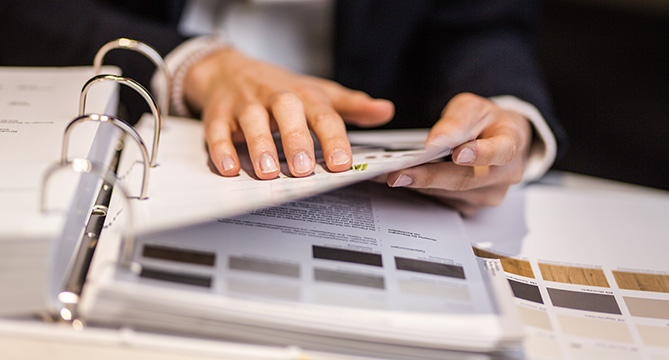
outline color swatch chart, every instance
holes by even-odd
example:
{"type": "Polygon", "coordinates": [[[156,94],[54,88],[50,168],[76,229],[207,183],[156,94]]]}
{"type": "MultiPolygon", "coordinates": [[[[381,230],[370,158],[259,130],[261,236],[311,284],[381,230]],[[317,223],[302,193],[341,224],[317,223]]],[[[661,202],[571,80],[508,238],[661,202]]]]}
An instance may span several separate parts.
{"type": "Polygon", "coordinates": [[[531,260],[478,249],[474,251],[480,257],[500,259],[517,302],[519,313],[528,331],[525,346],[526,355],[532,359],[640,359],[663,360],[669,359],[669,273],[641,269],[611,268],[593,265],[562,263],[545,260],[531,260]]]}

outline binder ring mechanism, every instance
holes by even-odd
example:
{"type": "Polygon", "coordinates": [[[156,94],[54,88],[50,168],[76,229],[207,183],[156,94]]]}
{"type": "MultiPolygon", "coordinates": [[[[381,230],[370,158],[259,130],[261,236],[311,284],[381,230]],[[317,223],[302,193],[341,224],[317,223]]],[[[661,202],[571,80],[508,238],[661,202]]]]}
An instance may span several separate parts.
{"type": "Polygon", "coordinates": [[[52,176],[56,173],[63,170],[69,170],[78,173],[85,173],[97,176],[110,186],[120,191],[125,203],[124,209],[127,209],[127,217],[128,225],[124,230],[121,255],[119,261],[124,266],[129,267],[131,264],[131,259],[135,241],[134,234],[134,220],[132,203],[129,200],[128,191],[119,179],[115,173],[99,163],[83,158],[75,158],[64,163],[54,164],[46,171],[41,184],[40,209],[42,213],[48,211],[46,203],[48,184],[52,176]]]}
{"type": "MultiPolygon", "coordinates": [[[[132,269],[137,265],[131,262],[133,250],[135,246],[133,209],[126,189],[114,172],[100,164],[83,158],[75,158],[62,163],[57,163],[47,169],[41,184],[40,208],[42,213],[47,212],[46,200],[49,181],[56,172],[67,170],[84,174],[92,174],[103,180],[103,186],[109,186],[121,192],[121,197],[125,203],[124,209],[127,223],[123,230],[121,241],[121,247],[119,259],[119,265],[125,268],[132,269]]],[[[76,310],[82,286],[81,280],[85,277],[84,267],[75,266],[68,269],[67,283],[57,294],[57,298],[60,304],[58,314],[63,321],[70,322],[75,330],[81,330],[85,324],[77,317],[76,310]]]]}
{"type": "MultiPolygon", "coordinates": [[[[156,103],[149,91],[136,81],[132,79],[114,75],[103,74],[101,75],[97,75],[89,79],[84,85],[80,93],[79,112],[80,117],[85,114],[86,101],[88,92],[94,84],[105,81],[113,81],[127,86],[138,92],[142,96],[149,106],[155,119],[153,142],[150,163],[151,168],[157,166],[157,153],[162,125],[160,112],[157,107],[156,103]]],[[[136,133],[133,128],[133,132],[136,133]]]]}
{"type": "Polygon", "coordinates": [[[160,54],[152,47],[142,42],[126,38],[118,38],[107,43],[101,47],[95,55],[93,64],[96,74],[100,74],[105,55],[110,51],[116,49],[126,49],[135,51],[142,54],[152,61],[157,68],[162,74],[165,82],[160,94],[160,110],[161,114],[168,114],[170,106],[170,93],[172,77],[166,63],[160,54]]]}

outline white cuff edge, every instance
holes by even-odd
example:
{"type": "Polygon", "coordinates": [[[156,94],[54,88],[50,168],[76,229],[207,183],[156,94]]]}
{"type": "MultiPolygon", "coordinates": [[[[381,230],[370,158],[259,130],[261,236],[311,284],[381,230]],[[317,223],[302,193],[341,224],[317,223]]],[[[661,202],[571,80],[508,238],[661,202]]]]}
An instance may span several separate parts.
{"type": "Polygon", "coordinates": [[[529,182],[537,180],[543,176],[550,168],[553,164],[557,155],[557,142],[553,133],[538,109],[533,105],[514,96],[507,95],[491,97],[490,99],[502,108],[520,113],[528,119],[533,127],[538,136],[534,138],[531,145],[530,154],[526,164],[522,182],[529,182]]]}

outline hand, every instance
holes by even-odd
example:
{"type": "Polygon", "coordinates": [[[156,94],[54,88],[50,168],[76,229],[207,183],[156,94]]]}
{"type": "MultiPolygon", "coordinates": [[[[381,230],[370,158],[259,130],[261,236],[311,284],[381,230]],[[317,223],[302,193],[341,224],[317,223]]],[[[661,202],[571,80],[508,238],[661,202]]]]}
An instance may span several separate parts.
{"type": "Polygon", "coordinates": [[[520,114],[500,108],[490,100],[472,94],[464,93],[456,96],[446,105],[439,121],[432,127],[425,146],[440,146],[455,147],[452,156],[454,162],[441,162],[427,164],[389,174],[386,181],[391,186],[405,186],[435,197],[444,203],[467,215],[472,215],[483,207],[499,205],[503,200],[508,189],[512,184],[521,182],[532,139],[532,133],[529,121],[520,114]]]}
{"type": "Polygon", "coordinates": [[[315,165],[314,147],[310,130],[315,134],[321,145],[328,170],[335,172],[349,169],[352,161],[350,145],[347,138],[344,120],[359,126],[375,126],[387,122],[394,114],[394,105],[386,100],[372,99],[365,93],[348,89],[332,81],[297,74],[247,57],[231,48],[216,52],[197,63],[187,74],[185,80],[185,100],[191,109],[202,114],[210,157],[220,173],[225,176],[236,176],[240,169],[239,158],[233,143],[246,142],[256,175],[259,179],[272,179],[277,177],[280,171],[277,150],[272,137],[272,132],[278,130],[282,140],[283,149],[291,174],[297,177],[308,176],[313,172],[315,165]]]}

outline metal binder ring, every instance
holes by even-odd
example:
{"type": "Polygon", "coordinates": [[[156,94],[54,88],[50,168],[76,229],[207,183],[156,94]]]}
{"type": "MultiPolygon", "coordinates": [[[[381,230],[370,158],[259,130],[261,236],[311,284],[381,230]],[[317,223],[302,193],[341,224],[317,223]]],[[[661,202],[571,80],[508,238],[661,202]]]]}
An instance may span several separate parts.
{"type": "Polygon", "coordinates": [[[86,100],[88,91],[93,84],[103,81],[114,81],[129,86],[140,94],[148,104],[151,110],[155,120],[153,143],[150,164],[151,167],[155,167],[157,160],[157,153],[161,128],[161,115],[157,108],[155,101],[149,92],[140,84],[134,80],[127,78],[108,74],[106,75],[97,75],[88,80],[83,87],[80,94],[79,111],[79,116],[83,116],[85,112],[86,100]]]}
{"type": "Polygon", "coordinates": [[[172,77],[166,63],[160,54],[150,46],[140,41],[124,38],[121,38],[111,41],[102,46],[95,55],[94,64],[95,73],[100,74],[104,56],[110,51],[114,49],[127,49],[137,51],[150,59],[163,75],[165,82],[165,86],[161,89],[160,98],[160,110],[162,115],[169,114],[170,102],[170,93],[172,77]]]}
{"type": "Polygon", "coordinates": [[[129,195],[125,187],[113,171],[111,171],[101,164],[82,158],[75,158],[65,162],[55,164],[47,169],[42,180],[40,198],[40,212],[46,212],[46,203],[48,183],[53,174],[62,170],[68,169],[77,173],[89,173],[97,176],[110,185],[116,190],[120,191],[125,202],[125,209],[127,213],[127,225],[124,229],[121,253],[119,260],[121,265],[129,267],[135,241],[134,234],[134,217],[132,205],[129,200],[129,195]]]}
{"type": "Polygon", "coordinates": [[[142,200],[147,198],[147,190],[149,169],[149,158],[146,146],[140,136],[133,127],[115,117],[107,115],[93,114],[86,115],[83,115],[76,118],[68,124],[64,132],[61,159],[61,164],[67,164],[68,162],[67,156],[68,152],[69,138],[71,130],[77,124],[88,121],[107,122],[111,123],[132,137],[139,147],[142,154],[144,169],[141,190],[139,199],[142,200]]]}

